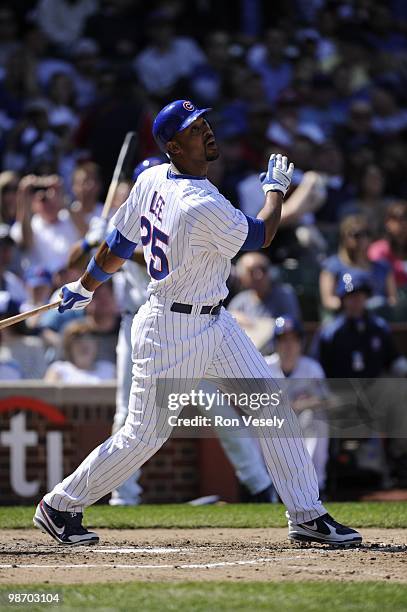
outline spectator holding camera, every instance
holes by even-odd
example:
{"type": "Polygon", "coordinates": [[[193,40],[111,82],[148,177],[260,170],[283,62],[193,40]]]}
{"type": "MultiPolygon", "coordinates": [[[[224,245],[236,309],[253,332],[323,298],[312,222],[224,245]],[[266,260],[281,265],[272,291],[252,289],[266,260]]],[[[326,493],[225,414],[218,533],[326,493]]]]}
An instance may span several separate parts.
{"type": "Polygon", "coordinates": [[[363,272],[368,276],[371,288],[371,293],[375,300],[371,305],[380,306],[386,305],[393,306],[397,300],[397,295],[394,275],[388,263],[383,261],[371,261],[368,256],[368,250],[371,240],[371,232],[366,218],[361,215],[349,215],[340,223],[339,252],[324,261],[320,275],[320,295],[322,307],[329,311],[338,311],[341,306],[341,300],[336,291],[337,282],[345,273],[353,274],[363,272]]]}
{"type": "Polygon", "coordinates": [[[68,212],[64,207],[64,197],[60,178],[56,175],[39,177],[32,175],[27,175],[20,182],[18,190],[17,220],[12,229],[12,236],[23,250],[31,265],[45,268],[51,273],[64,267],[67,262],[70,247],[80,237],[72,221],[68,212]]]}

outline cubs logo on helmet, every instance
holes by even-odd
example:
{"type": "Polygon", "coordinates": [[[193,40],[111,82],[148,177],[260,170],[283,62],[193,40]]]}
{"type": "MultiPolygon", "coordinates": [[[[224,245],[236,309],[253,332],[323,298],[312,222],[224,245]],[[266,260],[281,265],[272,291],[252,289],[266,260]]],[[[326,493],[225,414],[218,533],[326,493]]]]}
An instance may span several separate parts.
{"type": "Polygon", "coordinates": [[[184,101],[183,104],[183,106],[186,110],[191,111],[195,110],[195,108],[193,104],[189,101],[184,101]]]}

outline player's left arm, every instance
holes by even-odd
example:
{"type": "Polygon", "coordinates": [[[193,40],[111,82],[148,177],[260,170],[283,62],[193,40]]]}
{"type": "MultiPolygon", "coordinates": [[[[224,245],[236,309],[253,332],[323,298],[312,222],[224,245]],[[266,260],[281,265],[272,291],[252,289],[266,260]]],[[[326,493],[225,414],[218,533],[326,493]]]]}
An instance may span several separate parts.
{"type": "Polygon", "coordinates": [[[200,202],[198,206],[191,208],[190,215],[192,220],[189,238],[191,244],[211,250],[216,249],[223,255],[231,259],[236,255],[239,250],[255,250],[269,245],[274,237],[280,222],[283,199],[290,185],[294,167],[292,163],[288,165],[287,158],[280,154],[276,155],[270,156],[268,171],[261,176],[262,186],[265,193],[265,204],[256,218],[245,215],[239,210],[233,207],[229,201],[219,194],[215,199],[211,194],[200,202]]]}
{"type": "Polygon", "coordinates": [[[275,235],[280,224],[283,200],[289,188],[292,178],[294,170],[294,163],[288,163],[287,157],[277,154],[272,154],[269,160],[267,173],[260,174],[260,178],[265,196],[265,202],[263,207],[256,217],[264,222],[264,238],[263,247],[269,246],[275,235]]]}
{"type": "Polygon", "coordinates": [[[272,241],[280,224],[282,212],[282,203],[290,185],[294,169],[294,164],[288,164],[287,158],[279,154],[272,154],[269,160],[268,169],[267,173],[261,173],[260,178],[265,195],[265,201],[263,207],[255,218],[245,215],[247,223],[247,237],[240,250],[256,250],[260,248],[268,247],[272,241]]]}

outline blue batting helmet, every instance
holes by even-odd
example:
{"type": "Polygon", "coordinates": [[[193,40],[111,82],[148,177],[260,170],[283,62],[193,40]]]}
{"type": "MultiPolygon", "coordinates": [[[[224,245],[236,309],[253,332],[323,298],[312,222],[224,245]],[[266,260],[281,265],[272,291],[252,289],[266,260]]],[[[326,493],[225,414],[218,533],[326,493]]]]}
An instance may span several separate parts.
{"type": "Polygon", "coordinates": [[[149,168],[157,165],[161,165],[165,161],[161,158],[156,156],[154,157],[150,157],[145,159],[136,166],[133,171],[133,175],[132,178],[134,182],[135,182],[140,174],[145,170],[149,168]]]}
{"type": "Polygon", "coordinates": [[[371,294],[372,290],[372,286],[370,276],[366,272],[360,271],[362,272],[345,272],[339,279],[337,283],[336,289],[336,293],[338,297],[342,298],[346,295],[353,293],[357,291],[363,291],[369,295],[371,294]]]}
{"type": "Polygon", "coordinates": [[[199,109],[190,100],[176,100],[167,105],[159,112],[154,121],[152,132],[155,140],[162,151],[166,153],[166,145],[174,136],[178,132],[183,130],[202,115],[212,110],[211,108],[199,109]]]}
{"type": "Polygon", "coordinates": [[[290,315],[283,315],[276,318],[274,330],[273,335],[274,338],[281,336],[286,333],[291,332],[297,333],[301,338],[303,334],[302,324],[296,319],[290,315]]]}

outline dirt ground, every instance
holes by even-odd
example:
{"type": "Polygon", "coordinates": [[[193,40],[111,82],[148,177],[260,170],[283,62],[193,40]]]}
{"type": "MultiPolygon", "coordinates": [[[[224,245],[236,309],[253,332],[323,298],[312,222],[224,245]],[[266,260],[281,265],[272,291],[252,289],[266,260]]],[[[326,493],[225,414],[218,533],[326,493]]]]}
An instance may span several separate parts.
{"type": "Polygon", "coordinates": [[[356,549],[335,549],[325,546],[301,546],[287,542],[287,529],[200,529],[108,530],[98,530],[101,544],[91,547],[66,548],[53,543],[47,536],[36,530],[4,530],[0,532],[0,583],[67,583],[116,582],[137,580],[150,581],[256,580],[261,581],[304,580],[332,580],[345,581],[374,580],[407,582],[407,530],[391,529],[363,529],[365,543],[356,549]]]}

